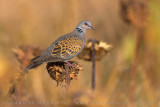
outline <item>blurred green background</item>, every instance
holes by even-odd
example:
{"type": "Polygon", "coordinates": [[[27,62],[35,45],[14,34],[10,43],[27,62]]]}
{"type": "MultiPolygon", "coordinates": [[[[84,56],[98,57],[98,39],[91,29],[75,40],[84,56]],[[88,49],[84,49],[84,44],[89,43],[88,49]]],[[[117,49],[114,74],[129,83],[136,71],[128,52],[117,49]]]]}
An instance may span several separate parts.
{"type": "MultiPolygon", "coordinates": [[[[44,65],[28,73],[25,78],[20,101],[29,102],[33,101],[36,102],[40,101],[42,102],[46,102],[45,104],[40,104],[34,103],[29,106],[86,106],[118,106],[158,106],[160,103],[160,47],[160,0],[82,0],[0,0],[0,100],[2,106],[21,106],[17,104],[7,104],[4,102],[8,101],[8,92],[12,84],[11,81],[15,80],[20,69],[20,65],[12,51],[12,48],[17,48],[21,45],[32,45],[37,46],[43,49],[47,48],[51,43],[59,37],[74,30],[78,23],[83,20],[89,20],[95,28],[95,31],[88,31],[86,35],[86,39],[93,38],[107,42],[113,45],[113,48],[109,55],[103,58],[104,59],[96,63],[96,88],[94,92],[91,91],[91,72],[92,63],[81,60],[77,58],[73,58],[82,64],[84,70],[79,73],[78,80],[71,81],[71,85],[69,90],[69,94],[65,94],[64,88],[58,87],[56,86],[56,82],[52,80],[46,70],[44,65]],[[66,102],[66,104],[46,104],[47,102],[59,102],[58,101],[66,102]],[[107,100],[109,102],[118,102],[122,104],[106,104],[107,100]],[[75,104],[76,100],[78,102],[88,102],[88,104],[75,104]],[[132,100],[134,102],[140,102],[137,104],[131,104],[132,100]]],[[[27,103],[22,105],[28,105],[27,103]]]]}

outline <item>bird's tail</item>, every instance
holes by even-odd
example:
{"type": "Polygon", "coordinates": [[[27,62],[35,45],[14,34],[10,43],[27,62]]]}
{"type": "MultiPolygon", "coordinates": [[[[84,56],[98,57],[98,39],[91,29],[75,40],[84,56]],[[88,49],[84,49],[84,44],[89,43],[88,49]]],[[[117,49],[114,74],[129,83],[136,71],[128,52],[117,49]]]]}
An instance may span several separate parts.
{"type": "Polygon", "coordinates": [[[41,61],[36,60],[40,57],[38,56],[34,58],[30,61],[33,62],[25,69],[28,71],[39,66],[40,65],[44,63],[41,61]]]}
{"type": "Polygon", "coordinates": [[[26,68],[27,70],[28,71],[39,66],[40,65],[44,63],[42,62],[34,62],[32,63],[26,68]]]}

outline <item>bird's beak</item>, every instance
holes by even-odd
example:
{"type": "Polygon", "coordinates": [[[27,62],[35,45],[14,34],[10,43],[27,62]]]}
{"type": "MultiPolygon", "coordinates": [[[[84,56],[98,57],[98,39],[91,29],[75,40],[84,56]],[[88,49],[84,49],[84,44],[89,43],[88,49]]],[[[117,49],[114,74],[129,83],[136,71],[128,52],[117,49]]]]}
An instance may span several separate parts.
{"type": "Polygon", "coordinates": [[[90,27],[92,30],[96,30],[91,26],[90,27]]]}

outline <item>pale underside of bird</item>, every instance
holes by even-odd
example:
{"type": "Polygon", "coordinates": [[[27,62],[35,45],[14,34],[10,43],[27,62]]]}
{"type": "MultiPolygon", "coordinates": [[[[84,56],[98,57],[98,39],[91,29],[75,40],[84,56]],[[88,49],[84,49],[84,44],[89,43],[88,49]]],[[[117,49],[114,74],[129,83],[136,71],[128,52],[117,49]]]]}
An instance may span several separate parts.
{"type": "Polygon", "coordinates": [[[27,67],[27,71],[28,70],[35,68],[45,62],[50,62],[67,61],[75,56],[76,56],[81,52],[85,45],[85,36],[86,30],[91,29],[93,29],[90,22],[88,21],[84,21],[80,22],[73,32],[70,33],[62,36],[59,38],[48,47],[41,55],[36,57],[31,60],[32,63],[27,67]]]}

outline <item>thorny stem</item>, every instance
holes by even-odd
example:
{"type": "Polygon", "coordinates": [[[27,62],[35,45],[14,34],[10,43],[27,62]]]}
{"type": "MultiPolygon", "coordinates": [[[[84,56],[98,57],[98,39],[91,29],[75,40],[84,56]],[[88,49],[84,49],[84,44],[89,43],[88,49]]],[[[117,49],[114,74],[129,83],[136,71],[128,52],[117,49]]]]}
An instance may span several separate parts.
{"type": "Polygon", "coordinates": [[[92,91],[94,91],[95,87],[95,48],[94,50],[95,44],[95,40],[94,39],[90,39],[92,40],[92,54],[91,52],[92,58],[92,91]]]}

